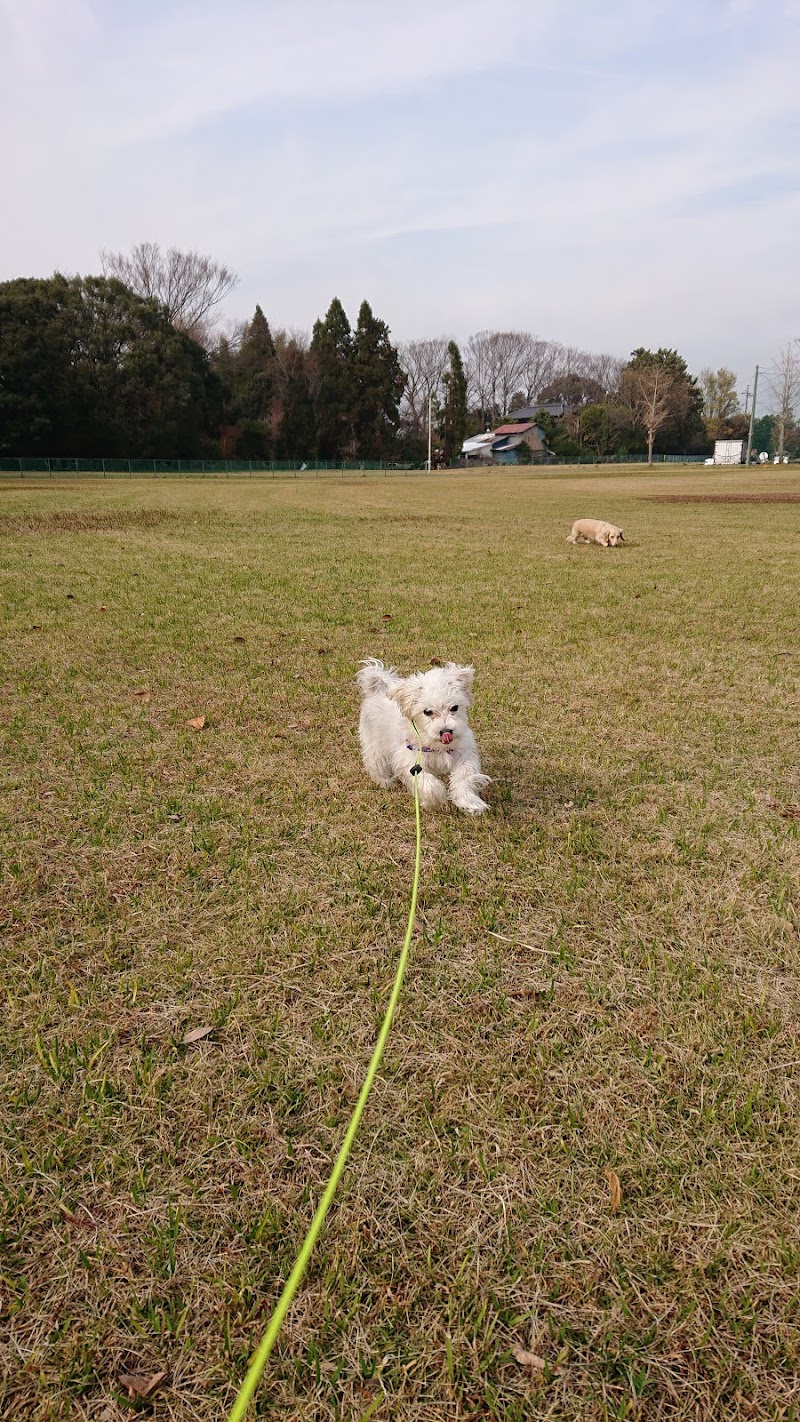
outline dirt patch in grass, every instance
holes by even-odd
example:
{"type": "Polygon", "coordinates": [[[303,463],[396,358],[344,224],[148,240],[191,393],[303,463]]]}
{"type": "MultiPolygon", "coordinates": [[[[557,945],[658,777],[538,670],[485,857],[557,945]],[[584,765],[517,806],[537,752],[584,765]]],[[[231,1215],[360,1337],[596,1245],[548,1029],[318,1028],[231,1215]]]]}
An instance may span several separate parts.
{"type": "Polygon", "coordinates": [[[721,504],[789,504],[800,503],[800,493],[782,492],[784,493],[724,494],[665,494],[641,496],[643,501],[657,503],[698,503],[721,504]]]}
{"type": "Polygon", "coordinates": [[[182,521],[178,515],[167,510],[143,510],[139,511],[89,512],[73,512],[61,511],[44,514],[28,514],[10,515],[0,519],[0,533],[19,534],[40,534],[98,532],[122,532],[134,529],[150,529],[165,524],[177,525],[182,521]]]}

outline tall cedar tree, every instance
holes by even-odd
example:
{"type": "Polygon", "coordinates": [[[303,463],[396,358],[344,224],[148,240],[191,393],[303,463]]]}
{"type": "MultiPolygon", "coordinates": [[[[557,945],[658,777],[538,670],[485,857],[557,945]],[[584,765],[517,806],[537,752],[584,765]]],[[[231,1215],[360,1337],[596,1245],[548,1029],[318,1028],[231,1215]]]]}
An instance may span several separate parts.
{"type": "Polygon", "coordinates": [[[368,302],[364,300],[360,307],[353,345],[353,368],[355,388],[354,432],[358,455],[364,459],[377,460],[393,454],[400,420],[399,403],[407,379],[401,368],[397,349],[391,344],[389,329],[385,322],[375,317],[368,302]]]}
{"type": "Polygon", "coordinates": [[[455,341],[450,341],[447,348],[449,367],[443,377],[445,395],[440,417],[439,431],[441,444],[447,461],[451,461],[458,456],[467,433],[469,418],[467,398],[467,382],[459,349],[455,341]]]}
{"type": "Polygon", "coordinates": [[[324,320],[317,320],[313,328],[309,359],[315,393],[314,404],[318,456],[323,460],[344,458],[354,453],[355,398],[356,390],[353,363],[353,336],[347,316],[339,299],[334,297],[324,320]]]}
{"type": "Polygon", "coordinates": [[[163,308],[156,301],[139,297],[117,280],[99,277],[67,278],[59,275],[44,279],[23,279],[0,284],[0,452],[16,455],[48,454],[93,457],[192,457],[207,451],[221,414],[220,390],[204,352],[189,337],[172,326],[163,308]]]}
{"type": "Polygon", "coordinates": [[[261,307],[257,304],[252,320],[245,330],[233,363],[235,422],[240,428],[236,441],[236,453],[242,456],[257,459],[268,459],[272,451],[271,416],[275,394],[275,347],[269,325],[261,307]]]}

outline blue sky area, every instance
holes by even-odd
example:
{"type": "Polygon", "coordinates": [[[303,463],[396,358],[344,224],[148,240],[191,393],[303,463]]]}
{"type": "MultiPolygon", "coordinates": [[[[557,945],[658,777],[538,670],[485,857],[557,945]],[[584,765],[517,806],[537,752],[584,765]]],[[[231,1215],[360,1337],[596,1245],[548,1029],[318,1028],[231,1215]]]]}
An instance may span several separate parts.
{"type": "Polygon", "coordinates": [[[99,271],[101,249],[127,249],[142,239],[202,251],[229,265],[241,278],[224,311],[230,322],[250,315],[258,301],[273,325],[309,328],[337,294],[353,319],[364,296],[400,340],[447,334],[462,340],[482,328],[529,330],[544,338],[624,356],[637,345],[677,347],[694,370],[728,364],[744,389],[756,362],[767,365],[800,331],[798,248],[800,208],[800,2],[793,0],[698,0],[694,3],[557,0],[272,0],[0,0],[0,100],[5,144],[0,279],[61,271],[99,271]]]}

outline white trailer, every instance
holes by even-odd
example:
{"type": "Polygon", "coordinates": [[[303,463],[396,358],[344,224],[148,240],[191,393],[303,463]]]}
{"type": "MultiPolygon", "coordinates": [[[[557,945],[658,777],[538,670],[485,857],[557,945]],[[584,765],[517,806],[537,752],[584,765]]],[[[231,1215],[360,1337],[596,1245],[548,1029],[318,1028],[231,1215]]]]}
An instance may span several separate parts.
{"type": "Polygon", "coordinates": [[[714,465],[740,464],[744,462],[746,441],[741,440],[715,440],[713,461],[714,465]]]}

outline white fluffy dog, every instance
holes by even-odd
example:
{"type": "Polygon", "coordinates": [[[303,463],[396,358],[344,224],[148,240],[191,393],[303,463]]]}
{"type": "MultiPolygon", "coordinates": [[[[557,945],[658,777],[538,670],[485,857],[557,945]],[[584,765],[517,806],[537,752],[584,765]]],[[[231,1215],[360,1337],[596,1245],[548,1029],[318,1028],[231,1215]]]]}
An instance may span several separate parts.
{"type": "Polygon", "coordinates": [[[605,547],[616,546],[625,542],[622,529],[606,521],[587,519],[582,519],[574,522],[567,540],[574,544],[580,539],[598,544],[605,547]]]}
{"type": "Polygon", "coordinates": [[[444,806],[449,798],[463,811],[476,814],[489,808],[477,792],[490,781],[482,772],[477,744],[466,717],[472,698],[474,668],[451,663],[403,678],[379,660],[367,658],[356,678],[362,694],[359,733],[364,766],[372,781],[387,788],[397,780],[414,794],[414,766],[422,764],[417,776],[420,805],[427,809],[444,806]]]}

